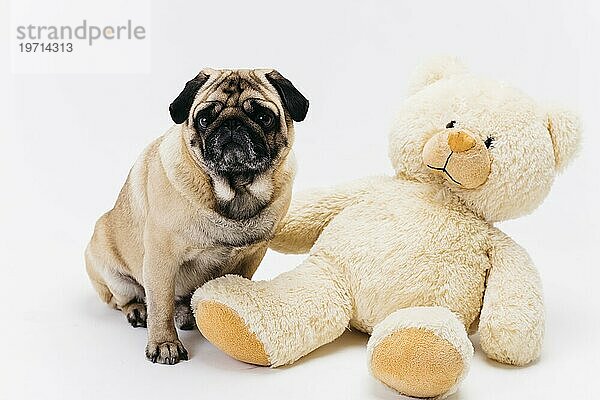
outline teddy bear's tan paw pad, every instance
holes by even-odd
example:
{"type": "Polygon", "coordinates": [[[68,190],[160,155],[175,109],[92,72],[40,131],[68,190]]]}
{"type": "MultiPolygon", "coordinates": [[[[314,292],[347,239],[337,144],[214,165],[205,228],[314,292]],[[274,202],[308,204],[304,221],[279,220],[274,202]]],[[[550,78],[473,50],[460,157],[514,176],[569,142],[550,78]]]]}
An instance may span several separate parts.
{"type": "Polygon", "coordinates": [[[462,358],[456,348],[449,342],[439,337],[429,330],[418,328],[406,328],[395,332],[386,337],[374,348],[371,363],[372,372],[379,380],[403,394],[414,397],[433,397],[443,394],[455,385],[462,373],[464,366],[462,358]]]}
{"type": "Polygon", "coordinates": [[[196,313],[196,321],[199,329],[206,339],[224,352],[236,359],[244,362],[264,366],[271,365],[263,345],[258,339],[254,333],[250,331],[244,322],[238,314],[230,308],[220,303],[213,301],[204,301],[199,304],[196,313]]]}

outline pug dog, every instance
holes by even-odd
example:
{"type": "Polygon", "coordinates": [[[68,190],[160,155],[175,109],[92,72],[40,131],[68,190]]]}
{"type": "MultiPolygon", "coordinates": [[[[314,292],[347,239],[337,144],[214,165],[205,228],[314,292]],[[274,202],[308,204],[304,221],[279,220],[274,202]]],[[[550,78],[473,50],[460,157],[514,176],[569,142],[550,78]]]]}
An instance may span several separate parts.
{"type": "Polygon", "coordinates": [[[98,219],[85,254],[86,271],[101,300],[122,312],[133,327],[148,327],[148,340],[145,353],[150,361],[163,364],[175,364],[189,357],[178,337],[176,329],[194,329],[195,323],[189,302],[194,290],[209,280],[227,274],[238,274],[250,279],[263,257],[277,225],[286,213],[290,202],[294,168],[291,146],[294,140],[294,123],[304,120],[310,103],[290,82],[275,70],[221,70],[205,69],[189,82],[168,108],[175,125],[145,149],[132,168],[113,208],[98,219]]]}

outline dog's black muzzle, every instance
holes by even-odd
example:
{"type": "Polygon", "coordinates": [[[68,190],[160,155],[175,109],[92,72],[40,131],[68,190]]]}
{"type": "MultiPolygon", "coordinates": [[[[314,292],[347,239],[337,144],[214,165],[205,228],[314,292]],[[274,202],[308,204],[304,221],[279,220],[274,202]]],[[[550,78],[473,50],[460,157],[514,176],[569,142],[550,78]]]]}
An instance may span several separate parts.
{"type": "Polygon", "coordinates": [[[261,132],[259,132],[251,126],[238,118],[231,118],[225,120],[209,134],[207,138],[206,157],[214,169],[218,172],[227,174],[260,172],[268,167],[270,160],[268,148],[261,132]]]}

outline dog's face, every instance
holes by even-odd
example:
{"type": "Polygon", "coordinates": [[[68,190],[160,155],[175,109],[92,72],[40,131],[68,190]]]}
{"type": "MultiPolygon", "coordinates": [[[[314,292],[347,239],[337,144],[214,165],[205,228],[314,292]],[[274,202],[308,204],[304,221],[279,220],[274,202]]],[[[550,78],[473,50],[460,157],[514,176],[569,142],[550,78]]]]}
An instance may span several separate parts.
{"type": "Polygon", "coordinates": [[[185,123],[190,132],[189,147],[195,157],[207,170],[210,175],[224,178],[232,182],[240,181],[245,182],[266,171],[287,154],[293,140],[293,121],[303,121],[308,109],[308,100],[286,79],[275,70],[220,70],[204,69],[193,79],[188,82],[181,93],[170,106],[170,113],[175,123],[185,123]]]}

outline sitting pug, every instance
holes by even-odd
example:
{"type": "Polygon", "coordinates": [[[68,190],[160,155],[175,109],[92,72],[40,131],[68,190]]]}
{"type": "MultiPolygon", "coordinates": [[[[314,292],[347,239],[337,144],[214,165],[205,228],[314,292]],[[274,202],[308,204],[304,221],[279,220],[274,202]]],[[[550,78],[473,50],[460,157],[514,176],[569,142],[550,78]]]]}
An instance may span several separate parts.
{"type": "Polygon", "coordinates": [[[170,106],[170,113],[175,125],[146,148],[133,166],[113,208],[97,221],[93,235],[85,253],[86,269],[94,287],[103,301],[124,313],[132,326],[148,326],[147,358],[153,362],[172,365],[188,357],[186,350],[179,340],[174,321],[180,329],[193,329],[195,322],[189,306],[191,293],[208,280],[227,274],[237,274],[247,278],[252,276],[263,257],[276,226],[286,213],[289,206],[294,170],[291,148],[294,138],[293,121],[303,121],[310,103],[287,79],[274,70],[219,70],[205,69],[189,82],[170,106]]]}

